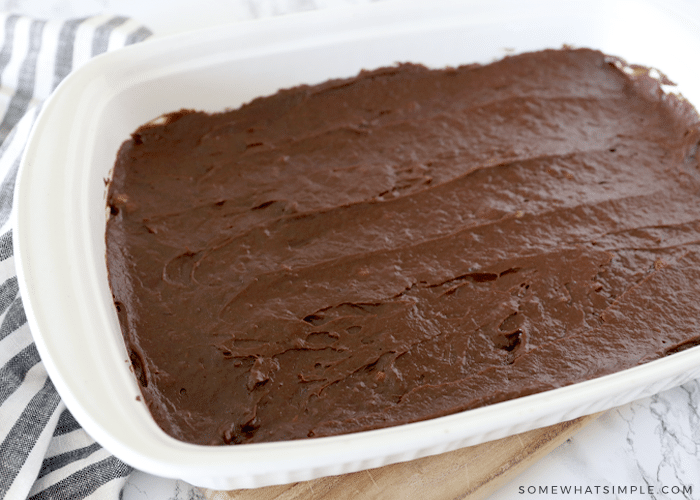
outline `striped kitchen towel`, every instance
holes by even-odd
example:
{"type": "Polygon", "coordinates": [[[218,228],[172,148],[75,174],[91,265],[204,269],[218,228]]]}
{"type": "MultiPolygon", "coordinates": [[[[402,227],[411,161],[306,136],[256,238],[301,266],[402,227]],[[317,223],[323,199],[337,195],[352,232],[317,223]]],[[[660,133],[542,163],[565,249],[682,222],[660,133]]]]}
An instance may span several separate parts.
{"type": "Polygon", "coordinates": [[[150,31],[132,20],[119,16],[99,16],[67,20],[40,20],[12,14],[0,14],[0,189],[0,499],[117,499],[132,469],[111,455],[84,432],[61,401],[41,362],[28,327],[19,292],[14,263],[12,241],[12,199],[20,158],[41,105],[66,75],[95,55],[143,40],[151,35],[150,31]]]}

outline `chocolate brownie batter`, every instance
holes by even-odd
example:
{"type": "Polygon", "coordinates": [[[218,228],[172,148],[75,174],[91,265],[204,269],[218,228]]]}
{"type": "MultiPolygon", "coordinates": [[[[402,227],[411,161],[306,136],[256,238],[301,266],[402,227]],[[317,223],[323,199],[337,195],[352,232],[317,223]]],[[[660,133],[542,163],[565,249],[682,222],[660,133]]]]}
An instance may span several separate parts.
{"type": "Polygon", "coordinates": [[[145,399],[158,424],[170,435],[188,442],[214,445],[295,439],[360,431],[432,418],[586,380],[665,356],[700,343],[700,181],[698,116],[684,100],[665,94],[644,68],[629,67],[596,51],[563,49],[523,54],[489,64],[438,70],[407,64],[364,72],[354,78],[289,89],[217,115],[184,110],[138,129],[119,151],[108,195],[107,258],[110,282],[126,344],[145,399]]]}

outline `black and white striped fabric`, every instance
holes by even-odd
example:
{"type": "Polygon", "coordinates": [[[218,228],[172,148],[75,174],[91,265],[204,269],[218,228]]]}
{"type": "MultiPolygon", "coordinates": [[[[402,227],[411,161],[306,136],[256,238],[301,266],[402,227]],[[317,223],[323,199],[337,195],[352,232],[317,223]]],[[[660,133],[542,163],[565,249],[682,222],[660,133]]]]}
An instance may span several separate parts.
{"type": "Polygon", "coordinates": [[[21,155],[41,105],[65,76],[95,55],[143,40],[151,35],[150,31],[132,20],[118,16],[99,16],[67,20],[40,20],[12,14],[0,14],[0,189],[0,499],[117,499],[132,469],[112,456],[85,433],[65,407],[44,369],[29,330],[18,289],[12,246],[12,203],[14,186],[21,155]]]}

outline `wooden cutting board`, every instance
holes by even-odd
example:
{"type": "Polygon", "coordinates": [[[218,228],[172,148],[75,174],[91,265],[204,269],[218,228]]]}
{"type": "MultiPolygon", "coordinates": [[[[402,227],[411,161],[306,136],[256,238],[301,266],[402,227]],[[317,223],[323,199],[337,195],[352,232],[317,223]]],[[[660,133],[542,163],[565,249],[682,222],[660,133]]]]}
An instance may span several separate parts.
{"type": "Polygon", "coordinates": [[[498,440],[433,456],[359,472],[284,485],[248,490],[218,491],[204,490],[204,494],[208,500],[322,500],[391,499],[472,500],[485,499],[497,489],[553,450],[600,414],[595,414],[498,440]]]}

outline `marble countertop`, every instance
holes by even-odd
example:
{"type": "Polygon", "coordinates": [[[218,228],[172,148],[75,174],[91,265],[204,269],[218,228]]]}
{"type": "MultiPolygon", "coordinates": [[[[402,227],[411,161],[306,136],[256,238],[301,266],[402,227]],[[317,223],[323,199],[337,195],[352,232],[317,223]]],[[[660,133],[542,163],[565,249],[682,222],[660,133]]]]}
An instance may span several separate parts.
{"type": "MultiPolygon", "coordinates": [[[[675,389],[608,411],[535,465],[497,491],[491,498],[497,500],[520,498],[586,498],[615,499],[619,498],[680,499],[700,498],[700,381],[694,381],[675,389]],[[627,493],[610,493],[611,486],[626,487],[627,493]],[[560,486],[572,488],[569,494],[564,493],[560,486]],[[547,494],[540,493],[540,487],[548,487],[547,494]]],[[[39,17],[76,17],[99,13],[114,13],[132,17],[149,27],[159,36],[225,23],[316,9],[331,9],[341,5],[367,3],[367,0],[200,0],[145,1],[141,0],[0,0],[0,9],[39,17]]],[[[123,500],[172,500],[204,498],[198,490],[182,482],[135,472],[123,491],[123,500]]],[[[676,0],[674,4],[700,18],[700,3],[696,0],[676,0]]],[[[374,498],[371,492],[366,492],[366,498],[374,498]]]]}

